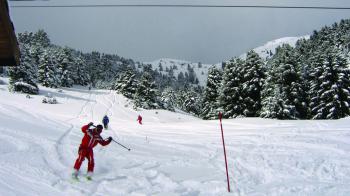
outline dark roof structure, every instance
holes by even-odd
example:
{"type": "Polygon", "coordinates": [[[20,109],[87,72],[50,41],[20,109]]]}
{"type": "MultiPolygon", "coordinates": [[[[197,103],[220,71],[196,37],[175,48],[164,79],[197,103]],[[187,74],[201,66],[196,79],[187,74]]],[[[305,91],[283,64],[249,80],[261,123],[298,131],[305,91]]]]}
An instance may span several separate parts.
{"type": "Polygon", "coordinates": [[[0,0],[0,66],[12,66],[19,65],[20,54],[17,40],[16,35],[14,31],[14,27],[12,22],[10,19],[9,10],[7,0],[0,0]]]}

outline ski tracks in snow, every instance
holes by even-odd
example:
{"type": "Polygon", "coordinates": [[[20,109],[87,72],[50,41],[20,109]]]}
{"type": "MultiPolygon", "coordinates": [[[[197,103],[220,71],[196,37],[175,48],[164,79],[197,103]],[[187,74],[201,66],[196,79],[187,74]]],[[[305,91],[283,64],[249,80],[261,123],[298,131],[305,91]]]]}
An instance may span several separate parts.
{"type": "Polygon", "coordinates": [[[307,123],[303,126],[292,125],[295,128],[288,128],[286,132],[283,127],[284,126],[267,128],[250,132],[248,134],[242,133],[234,134],[227,138],[234,138],[233,142],[227,142],[228,147],[228,155],[231,179],[235,192],[239,195],[276,195],[276,193],[291,195],[307,193],[311,194],[315,193],[331,195],[336,194],[335,190],[339,189],[346,192],[350,188],[345,188],[345,184],[338,186],[344,182],[349,182],[349,173],[350,163],[347,162],[348,158],[340,159],[339,157],[349,156],[344,149],[343,142],[337,140],[333,140],[333,134],[340,132],[329,132],[323,122],[319,125],[317,121],[311,123],[307,123]],[[318,131],[313,131],[316,126],[318,131]],[[346,175],[338,175],[344,173],[346,175]]]}
{"type": "MultiPolygon", "coordinates": [[[[69,127],[60,137],[57,141],[55,145],[55,151],[56,156],[50,156],[49,160],[57,156],[57,161],[60,163],[59,167],[52,163],[51,164],[52,160],[48,161],[46,157],[46,162],[50,165],[55,174],[61,179],[52,184],[60,189],[70,189],[70,185],[69,180],[70,180],[70,176],[77,152],[76,153],[81,137],[82,136],[73,133],[78,129],[71,121],[75,120],[79,120],[78,124],[79,123],[84,120],[87,121],[90,113],[93,118],[93,111],[94,104],[93,106],[94,101],[92,99],[92,92],[91,90],[86,98],[87,100],[82,106],[76,117],[71,118],[63,122],[65,123],[69,123],[69,127]],[[71,138],[75,136],[76,141],[73,141],[74,145],[72,145],[71,138]]],[[[79,133],[81,131],[76,131],[79,133]]]]}
{"type": "MultiPolygon", "coordinates": [[[[126,176],[122,176],[118,175],[114,176],[108,176],[108,173],[103,173],[100,175],[95,175],[93,181],[87,182],[88,186],[85,185],[79,186],[69,183],[70,175],[67,171],[71,171],[74,163],[77,149],[82,136],[80,131],[74,132],[77,129],[81,130],[74,125],[79,123],[79,127],[83,123],[90,122],[100,122],[95,118],[103,117],[101,109],[101,106],[105,108],[105,114],[108,114],[109,116],[113,116],[113,107],[116,101],[116,97],[115,93],[111,91],[106,95],[103,96],[102,100],[95,94],[91,90],[88,97],[88,100],[84,103],[76,117],[67,120],[70,124],[68,129],[62,135],[58,140],[55,146],[58,157],[58,161],[61,163],[61,167],[60,171],[53,172],[60,177],[60,180],[54,183],[54,186],[64,189],[69,192],[72,188],[79,193],[85,195],[96,195],[98,191],[100,186],[106,183],[114,183],[114,181],[119,181],[122,179],[126,179],[126,176]],[[79,122],[72,123],[73,120],[79,120],[79,122]],[[112,94],[113,100],[108,99],[112,94]],[[105,175],[107,177],[99,177],[105,175]],[[74,150],[67,150],[72,148],[74,150]]],[[[98,149],[98,153],[103,156],[106,154],[104,150],[101,154],[102,149],[98,149]]],[[[81,169],[84,172],[84,162],[81,169]]]]}

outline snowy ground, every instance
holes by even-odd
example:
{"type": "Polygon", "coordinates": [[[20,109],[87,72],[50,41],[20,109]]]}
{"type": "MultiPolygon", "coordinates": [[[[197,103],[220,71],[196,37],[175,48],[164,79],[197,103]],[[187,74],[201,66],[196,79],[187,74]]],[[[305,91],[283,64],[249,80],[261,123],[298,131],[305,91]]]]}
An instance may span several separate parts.
{"type": "MultiPolygon", "coordinates": [[[[226,120],[223,123],[226,139],[229,171],[232,193],[227,193],[223,153],[219,125],[217,121],[204,121],[187,115],[165,111],[134,111],[125,98],[111,91],[94,90],[90,91],[81,87],[65,89],[60,93],[53,89],[41,88],[41,95],[28,99],[22,94],[9,93],[6,85],[0,85],[0,159],[0,195],[102,195],[167,195],[246,195],[253,196],[294,195],[330,195],[350,195],[350,119],[343,119],[335,121],[281,121],[255,118],[226,120]],[[113,143],[106,147],[96,147],[94,151],[95,155],[95,172],[93,181],[72,182],[70,176],[77,153],[77,149],[82,137],[80,127],[89,121],[100,122],[104,114],[109,114],[111,121],[111,128],[102,134],[106,137],[110,135],[132,149],[130,152],[113,143]],[[48,91],[57,97],[59,105],[42,104],[41,100],[48,91]],[[143,115],[143,126],[136,123],[137,114],[143,115]]],[[[82,167],[82,176],[86,170],[86,160],[82,167]]]]}

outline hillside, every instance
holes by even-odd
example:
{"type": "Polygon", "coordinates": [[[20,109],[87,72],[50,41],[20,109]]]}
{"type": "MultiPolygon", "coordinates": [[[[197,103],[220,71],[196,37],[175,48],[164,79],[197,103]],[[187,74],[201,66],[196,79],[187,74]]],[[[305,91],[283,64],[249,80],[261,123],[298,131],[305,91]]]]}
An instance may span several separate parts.
{"type": "MultiPolygon", "coordinates": [[[[281,38],[274,40],[268,42],[262,46],[257,47],[253,49],[256,53],[258,53],[261,58],[265,60],[269,59],[270,58],[276,53],[276,49],[277,47],[282,45],[283,44],[288,44],[292,46],[293,47],[295,47],[296,42],[300,39],[304,38],[305,39],[309,39],[310,36],[308,35],[304,36],[298,37],[287,37],[281,38]]],[[[240,54],[240,58],[245,59],[247,54],[245,53],[241,55],[240,54]]]]}
{"type": "MultiPolygon", "coordinates": [[[[199,83],[199,85],[204,86],[206,85],[207,76],[208,74],[208,70],[211,65],[209,64],[195,63],[183,60],[172,59],[166,58],[162,58],[164,59],[160,59],[150,62],[144,62],[144,64],[151,64],[153,69],[158,71],[163,74],[168,75],[169,75],[169,71],[172,67],[173,69],[174,75],[176,79],[178,79],[178,75],[182,72],[185,76],[186,73],[189,74],[188,66],[192,68],[193,68],[195,74],[198,79],[199,83]],[[162,68],[159,67],[161,66],[162,68]]],[[[222,65],[220,64],[215,65],[219,67],[222,65]]]]}
{"type": "MultiPolygon", "coordinates": [[[[199,86],[205,86],[206,84],[208,73],[208,69],[213,65],[209,64],[203,64],[198,62],[196,63],[184,60],[172,59],[167,58],[163,58],[150,62],[143,62],[144,64],[148,64],[152,65],[152,69],[158,71],[164,75],[169,75],[169,69],[174,68],[173,71],[175,77],[178,78],[178,76],[181,72],[184,74],[189,73],[188,66],[194,69],[195,74],[199,81],[199,86]]],[[[263,45],[252,49],[259,54],[259,56],[265,60],[271,58],[274,53],[275,55],[275,49],[285,43],[290,45],[294,47],[297,41],[302,38],[308,39],[310,37],[309,36],[293,37],[285,37],[270,41],[263,45]]],[[[218,68],[222,68],[222,63],[218,61],[214,66],[218,68]]],[[[245,59],[246,57],[246,52],[238,57],[245,59]]]]}
{"type": "MultiPolygon", "coordinates": [[[[348,195],[350,189],[350,119],[309,121],[285,121],[258,118],[232,119],[223,121],[232,194],[227,193],[225,172],[220,129],[218,121],[204,121],[189,115],[160,110],[133,110],[129,101],[113,91],[92,89],[90,92],[86,87],[63,88],[61,93],[57,90],[40,86],[40,94],[28,99],[25,94],[9,93],[7,84],[0,84],[0,93],[0,137],[0,195],[157,195],[249,195],[253,196],[272,195],[348,195]],[[111,122],[109,130],[104,130],[103,137],[111,136],[123,144],[131,148],[130,152],[113,143],[106,147],[99,146],[94,149],[95,157],[95,173],[92,182],[84,181],[86,162],[82,166],[81,182],[72,182],[70,176],[82,135],[79,127],[91,121],[99,123],[105,114],[109,115],[111,122]],[[40,103],[48,92],[57,98],[59,104],[53,105],[40,103]],[[139,125],[136,120],[138,114],[143,115],[143,125],[139,125]]],[[[7,78],[0,78],[7,83],[7,78]]]]}

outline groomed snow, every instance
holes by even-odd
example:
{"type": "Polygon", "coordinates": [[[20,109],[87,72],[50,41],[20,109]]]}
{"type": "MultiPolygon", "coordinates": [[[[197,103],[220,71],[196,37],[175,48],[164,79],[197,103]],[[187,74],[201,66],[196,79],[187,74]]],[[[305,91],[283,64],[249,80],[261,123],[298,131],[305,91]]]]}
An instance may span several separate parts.
{"type": "MultiPolygon", "coordinates": [[[[227,150],[229,171],[232,193],[227,193],[224,161],[219,124],[217,120],[204,121],[189,115],[160,110],[134,111],[128,100],[112,91],[94,89],[90,91],[83,87],[65,88],[60,92],[55,89],[40,87],[41,94],[28,99],[25,94],[7,92],[7,85],[0,85],[0,195],[8,196],[17,195],[85,195],[108,195],[119,196],[132,195],[136,196],[143,195],[205,195],[247,195],[251,196],[312,195],[347,196],[350,192],[350,118],[331,121],[284,121],[254,118],[224,120],[223,124],[227,150]],[[99,146],[94,149],[95,159],[95,173],[92,181],[71,182],[70,176],[82,135],[80,127],[91,121],[99,124],[104,114],[108,114],[111,120],[110,129],[103,132],[104,137],[111,136],[131,148],[130,152],[113,143],[106,147],[99,146]],[[54,105],[41,103],[43,96],[49,92],[58,99],[59,104],[54,105]],[[138,113],[143,116],[143,125],[139,125],[136,120],[138,113]]],[[[86,171],[86,160],[81,169],[82,177],[86,171]]]]}

